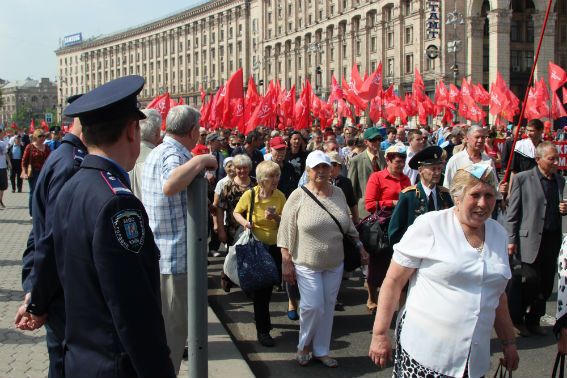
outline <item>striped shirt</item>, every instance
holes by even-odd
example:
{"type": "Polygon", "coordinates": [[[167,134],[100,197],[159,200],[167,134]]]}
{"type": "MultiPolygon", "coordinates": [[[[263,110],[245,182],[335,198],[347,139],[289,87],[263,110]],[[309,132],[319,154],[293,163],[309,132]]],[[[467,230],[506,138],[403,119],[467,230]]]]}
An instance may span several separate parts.
{"type": "Polygon", "coordinates": [[[148,214],[150,226],[154,234],[155,241],[160,251],[160,274],[179,274],[186,273],[187,263],[186,231],[187,227],[187,189],[171,196],[166,196],[163,192],[163,188],[173,171],[175,169],[190,160],[191,154],[182,144],[169,136],[165,136],[163,142],[152,150],[146,159],[142,175],[142,195],[143,203],[148,214]]]}

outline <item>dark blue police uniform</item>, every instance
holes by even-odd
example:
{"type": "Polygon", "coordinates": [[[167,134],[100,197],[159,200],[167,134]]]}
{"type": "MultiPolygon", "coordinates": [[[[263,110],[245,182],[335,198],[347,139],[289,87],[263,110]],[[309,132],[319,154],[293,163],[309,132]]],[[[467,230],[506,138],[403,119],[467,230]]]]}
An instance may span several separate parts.
{"type": "Polygon", "coordinates": [[[49,378],[63,376],[63,347],[65,320],[63,292],[58,277],[55,262],[51,229],[54,222],[53,211],[57,195],[66,181],[76,173],[87,151],[81,140],[73,134],[67,134],[63,139],[61,146],[49,156],[38,177],[32,201],[32,205],[34,209],[33,226],[29,236],[27,246],[23,256],[22,285],[26,293],[31,293],[32,298],[26,311],[36,315],[42,315],[49,312],[46,324],[46,340],[50,362],[49,367],[49,378]]]}
{"type": "MultiPolygon", "coordinates": [[[[109,157],[91,154],[86,156],[79,170],[62,188],[55,205],[54,218],[59,221],[53,224],[53,237],[56,254],[56,263],[65,298],[66,327],[65,332],[65,376],[72,377],[175,377],[174,370],[169,355],[161,309],[159,263],[159,251],[155,243],[146,212],[140,200],[132,194],[127,172],[109,157]]],[[[96,128],[113,127],[113,121],[146,117],[137,108],[137,94],[141,91],[144,81],[141,76],[127,76],[107,83],[82,96],[65,110],[65,115],[80,118],[87,144],[90,136],[96,138],[96,128]]],[[[106,142],[109,147],[116,143],[127,144],[124,135],[120,134],[106,142]]],[[[97,151],[95,146],[89,146],[92,154],[97,151]]],[[[104,153],[106,145],[97,146],[104,153]]]]}
{"type": "Polygon", "coordinates": [[[56,205],[55,217],[61,221],[54,225],[54,236],[58,262],[64,288],[67,318],[65,366],[66,376],[73,377],[164,377],[174,376],[173,367],[170,361],[161,309],[159,271],[159,251],[155,243],[146,212],[140,200],[133,195],[128,186],[128,175],[112,162],[100,156],[88,155],[84,160],[80,170],[63,188],[56,205]]]}

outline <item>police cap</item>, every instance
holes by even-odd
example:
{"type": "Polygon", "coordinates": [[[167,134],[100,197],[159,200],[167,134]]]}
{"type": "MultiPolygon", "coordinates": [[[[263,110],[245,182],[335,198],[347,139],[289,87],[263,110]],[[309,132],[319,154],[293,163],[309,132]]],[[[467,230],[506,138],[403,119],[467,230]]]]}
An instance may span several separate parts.
{"type": "Polygon", "coordinates": [[[135,75],[130,75],[114,80],[104,84],[81,96],[71,103],[64,111],[64,115],[70,117],[79,117],[82,123],[98,123],[110,121],[124,116],[135,115],[140,119],[144,119],[147,117],[139,110],[137,96],[141,91],[144,85],[144,80],[141,76],[135,75]]]}
{"type": "Polygon", "coordinates": [[[52,132],[56,133],[61,131],[61,128],[58,126],[53,126],[49,128],[49,131],[52,132]]]}
{"type": "Polygon", "coordinates": [[[431,146],[424,149],[413,156],[410,160],[408,165],[412,169],[417,169],[421,166],[429,165],[438,164],[442,162],[441,158],[442,154],[442,148],[438,146],[431,146]]]}

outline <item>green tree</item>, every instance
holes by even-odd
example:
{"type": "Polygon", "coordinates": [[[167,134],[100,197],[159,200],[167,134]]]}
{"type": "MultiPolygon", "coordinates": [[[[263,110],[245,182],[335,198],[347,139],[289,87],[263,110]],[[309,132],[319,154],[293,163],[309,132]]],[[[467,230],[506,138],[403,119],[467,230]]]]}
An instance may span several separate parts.
{"type": "Polygon", "coordinates": [[[15,112],[13,116],[13,120],[18,126],[20,128],[28,127],[30,123],[33,113],[31,106],[27,104],[22,104],[24,105],[19,106],[17,111],[15,112]]]}

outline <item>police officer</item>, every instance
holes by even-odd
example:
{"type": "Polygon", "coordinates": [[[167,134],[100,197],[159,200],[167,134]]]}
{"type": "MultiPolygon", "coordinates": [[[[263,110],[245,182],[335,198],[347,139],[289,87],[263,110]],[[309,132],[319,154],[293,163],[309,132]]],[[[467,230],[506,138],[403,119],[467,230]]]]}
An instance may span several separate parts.
{"type": "Polygon", "coordinates": [[[72,377],[175,377],[169,354],[161,310],[158,261],[159,255],[143,204],[132,194],[127,172],[134,167],[140,148],[140,131],[139,120],[146,117],[138,109],[137,96],[145,84],[141,76],[127,76],[107,83],[82,96],[65,110],[65,115],[79,118],[83,127],[83,138],[90,153],[84,159],[80,169],[62,188],[54,208],[54,218],[60,220],[52,226],[58,270],[65,296],[66,324],[65,357],[65,376],[72,377]]]}
{"type": "MultiPolygon", "coordinates": [[[[15,321],[15,327],[24,330],[33,330],[42,326],[46,322],[46,340],[50,362],[49,369],[49,377],[63,377],[63,345],[65,326],[65,317],[63,293],[55,264],[55,253],[53,247],[52,226],[55,221],[53,217],[53,210],[58,193],[63,186],[78,170],[87,150],[81,139],[81,123],[76,119],[72,130],[64,137],[60,147],[50,155],[39,174],[32,201],[32,205],[34,209],[33,227],[28,240],[28,246],[24,252],[22,274],[22,286],[26,294],[23,305],[19,308],[15,321]]],[[[66,102],[71,103],[81,95],[69,97],[66,102]]]]}
{"type": "Polygon", "coordinates": [[[453,203],[447,188],[437,185],[440,181],[443,165],[441,158],[442,151],[441,147],[435,146],[430,146],[415,154],[409,162],[409,168],[419,170],[419,180],[416,185],[405,188],[400,194],[400,196],[391,218],[388,229],[388,233],[390,245],[398,243],[407,229],[414,221],[418,216],[427,212],[449,208],[453,206],[453,203]]]}

